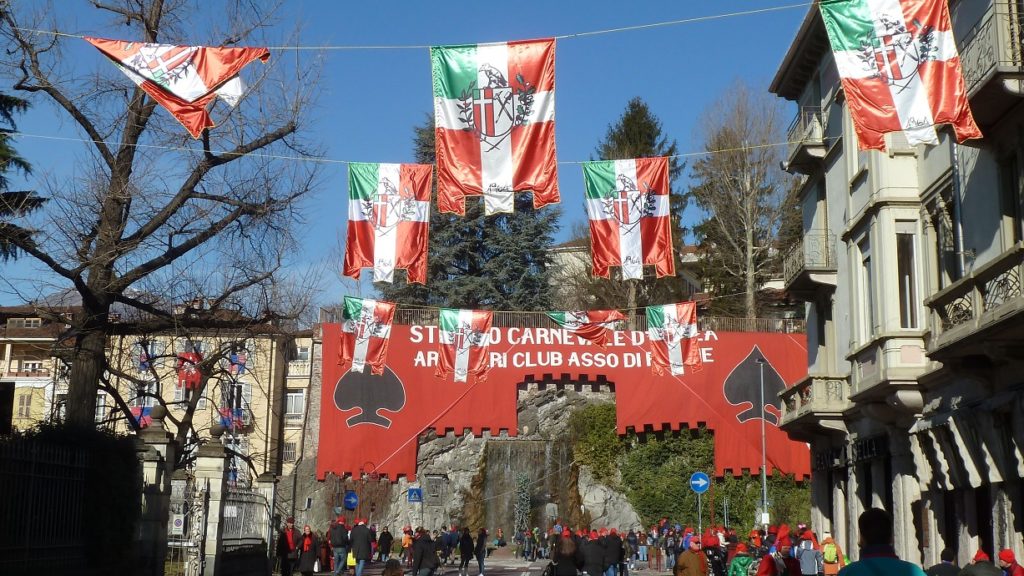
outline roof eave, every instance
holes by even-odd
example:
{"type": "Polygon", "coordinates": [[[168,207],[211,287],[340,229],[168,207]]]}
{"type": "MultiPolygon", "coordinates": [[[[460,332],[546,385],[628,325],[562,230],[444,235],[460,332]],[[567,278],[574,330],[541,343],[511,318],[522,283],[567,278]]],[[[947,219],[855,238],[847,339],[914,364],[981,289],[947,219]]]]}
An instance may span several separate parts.
{"type": "Polygon", "coordinates": [[[826,49],[828,45],[823,22],[816,2],[808,11],[797,32],[795,37],[777,71],[769,87],[770,92],[788,100],[794,101],[798,99],[806,82],[800,79],[801,65],[805,65],[809,61],[816,65],[822,54],[821,46],[823,41],[826,49]]]}

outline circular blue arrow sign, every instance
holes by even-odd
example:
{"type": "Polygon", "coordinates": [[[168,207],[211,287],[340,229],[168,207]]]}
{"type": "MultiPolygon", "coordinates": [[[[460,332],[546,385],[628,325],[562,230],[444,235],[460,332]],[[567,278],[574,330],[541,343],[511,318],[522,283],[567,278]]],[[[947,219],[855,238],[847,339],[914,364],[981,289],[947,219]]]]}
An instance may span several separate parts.
{"type": "Polygon", "coordinates": [[[711,484],[710,480],[707,474],[700,472],[696,472],[691,475],[689,482],[691,489],[698,494],[702,494],[708,490],[711,484]]]}
{"type": "Polygon", "coordinates": [[[346,491],[343,502],[346,509],[349,510],[354,510],[357,508],[359,499],[357,493],[354,491],[346,491]]]}

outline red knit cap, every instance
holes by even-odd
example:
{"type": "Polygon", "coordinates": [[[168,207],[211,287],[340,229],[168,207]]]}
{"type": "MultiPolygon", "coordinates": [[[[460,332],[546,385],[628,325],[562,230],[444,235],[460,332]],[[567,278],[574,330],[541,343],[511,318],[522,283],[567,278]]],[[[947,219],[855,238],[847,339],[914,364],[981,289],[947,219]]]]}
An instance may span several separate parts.
{"type": "Polygon", "coordinates": [[[737,544],[735,550],[736,554],[744,554],[748,553],[748,548],[745,543],[742,543],[742,542],[737,544]]]}
{"type": "Polygon", "coordinates": [[[589,534],[590,541],[591,540],[597,540],[599,536],[599,535],[598,531],[592,530],[591,530],[589,534]]]}
{"type": "Polygon", "coordinates": [[[608,530],[605,528],[600,528],[598,532],[599,536],[605,536],[608,534],[608,530]]]}
{"type": "Polygon", "coordinates": [[[770,525],[768,528],[767,533],[770,534],[777,534],[779,530],[775,525],[770,525]]]}
{"type": "Polygon", "coordinates": [[[973,558],[974,561],[990,561],[990,557],[983,550],[979,549],[973,558]]]}
{"type": "Polygon", "coordinates": [[[1002,561],[1008,563],[1015,563],[1015,556],[1014,552],[1010,549],[1002,549],[998,554],[998,558],[1002,561]]]}
{"type": "Polygon", "coordinates": [[[561,534],[562,538],[571,538],[572,536],[571,531],[567,530],[563,530],[561,534]]]}

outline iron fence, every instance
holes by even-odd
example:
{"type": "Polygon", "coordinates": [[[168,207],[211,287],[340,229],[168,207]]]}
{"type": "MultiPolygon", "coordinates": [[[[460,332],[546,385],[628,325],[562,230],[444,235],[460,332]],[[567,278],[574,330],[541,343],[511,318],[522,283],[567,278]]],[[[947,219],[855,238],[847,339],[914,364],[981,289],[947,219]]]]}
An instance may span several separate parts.
{"type": "Polygon", "coordinates": [[[266,549],[271,512],[269,504],[264,496],[255,490],[243,489],[229,489],[225,498],[224,509],[222,517],[223,529],[223,546],[226,551],[243,547],[262,546],[266,549]]]}

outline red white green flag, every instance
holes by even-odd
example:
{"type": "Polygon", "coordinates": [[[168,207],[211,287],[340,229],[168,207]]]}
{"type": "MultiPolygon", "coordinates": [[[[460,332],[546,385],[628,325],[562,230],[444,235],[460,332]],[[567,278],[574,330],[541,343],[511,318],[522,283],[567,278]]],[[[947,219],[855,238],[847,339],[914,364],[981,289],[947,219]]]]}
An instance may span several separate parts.
{"type": "Polygon", "coordinates": [[[438,209],[442,212],[465,214],[465,197],[484,195],[485,214],[514,212],[514,192],[532,191],[534,209],[559,201],[555,144],[555,39],[436,47],[431,49],[438,177],[438,209]]]}
{"type": "Polygon", "coordinates": [[[606,347],[610,334],[616,323],[626,320],[625,316],[617,310],[591,310],[585,311],[547,312],[547,314],[555,323],[578,336],[594,343],[602,349],[606,347]]]}
{"type": "Polygon", "coordinates": [[[658,277],[674,275],[674,263],[670,221],[668,159],[662,157],[588,162],[583,164],[586,204],[590,224],[593,272],[594,276],[609,277],[609,266],[621,266],[624,279],[642,279],[644,265],[654,265],[658,277]]]}
{"type": "Polygon", "coordinates": [[[347,237],[343,274],[358,280],[362,268],[374,268],[373,282],[392,282],[395,269],[406,269],[408,282],[425,284],[429,230],[429,207],[432,171],[432,165],[402,164],[349,163],[349,192],[347,237]]]}
{"type": "Polygon", "coordinates": [[[344,296],[344,300],[339,365],[351,363],[350,372],[363,372],[366,364],[370,365],[374,375],[383,375],[390,334],[396,305],[390,302],[344,296]]]}
{"type": "Polygon", "coordinates": [[[440,350],[438,366],[436,372],[437,377],[445,378],[450,373],[454,373],[454,382],[466,382],[469,374],[475,374],[479,382],[485,380],[489,365],[488,353],[489,333],[492,323],[492,312],[484,311],[441,308],[439,315],[439,340],[440,350]]]}
{"type": "Polygon", "coordinates": [[[270,56],[268,48],[248,47],[235,48],[169,45],[87,37],[86,40],[114,62],[130,79],[170,112],[189,132],[194,138],[198,138],[204,129],[215,126],[206,109],[217,95],[233,107],[244,94],[245,87],[238,73],[248,64],[256,59],[266,62],[270,56]]]}
{"type": "Polygon", "coordinates": [[[698,334],[696,305],[693,301],[659,306],[651,306],[646,308],[648,327],[648,336],[651,347],[653,372],[657,375],[662,375],[667,367],[672,375],[684,374],[684,366],[698,366],[702,363],[698,346],[698,334]]]}
{"type": "Polygon", "coordinates": [[[959,141],[983,137],[970,111],[961,65],[953,34],[947,0],[821,0],[820,8],[856,131],[860,149],[885,150],[884,133],[903,131],[909,144],[937,144],[936,125],[951,124],[959,141]]]}

